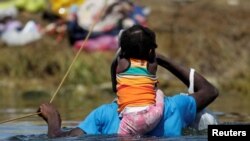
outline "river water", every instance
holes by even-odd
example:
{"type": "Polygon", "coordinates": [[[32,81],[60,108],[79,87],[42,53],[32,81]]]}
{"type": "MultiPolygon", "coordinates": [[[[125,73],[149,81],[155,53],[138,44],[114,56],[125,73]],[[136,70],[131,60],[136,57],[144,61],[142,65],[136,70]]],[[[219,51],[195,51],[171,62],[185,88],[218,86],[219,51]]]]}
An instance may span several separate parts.
{"type": "MultiPolygon", "coordinates": [[[[111,102],[113,97],[114,96],[106,94],[97,97],[89,95],[85,96],[77,95],[63,95],[57,97],[53,104],[56,105],[61,115],[63,121],[62,126],[67,128],[72,128],[76,126],[91,110],[103,103],[111,102]]],[[[250,112],[248,109],[250,105],[246,96],[242,95],[237,95],[237,101],[235,95],[231,94],[226,95],[222,94],[208,107],[217,117],[221,124],[227,124],[250,123],[250,112]]],[[[36,112],[39,104],[45,101],[51,97],[43,93],[39,92],[39,94],[30,92],[30,93],[15,95],[9,94],[7,97],[4,93],[0,93],[1,98],[0,101],[0,120],[2,121],[18,117],[32,113],[36,112]]],[[[0,125],[0,140],[49,140],[46,135],[47,129],[46,123],[38,116],[34,116],[19,120],[6,123],[0,125]]],[[[141,137],[135,137],[131,138],[127,137],[120,137],[116,135],[88,136],[90,135],[74,138],[63,138],[63,140],[124,140],[167,140],[207,140],[207,131],[203,131],[199,132],[191,130],[186,130],[184,136],[176,138],[171,138],[141,137]]],[[[61,140],[60,138],[55,140],[61,140]]]]}

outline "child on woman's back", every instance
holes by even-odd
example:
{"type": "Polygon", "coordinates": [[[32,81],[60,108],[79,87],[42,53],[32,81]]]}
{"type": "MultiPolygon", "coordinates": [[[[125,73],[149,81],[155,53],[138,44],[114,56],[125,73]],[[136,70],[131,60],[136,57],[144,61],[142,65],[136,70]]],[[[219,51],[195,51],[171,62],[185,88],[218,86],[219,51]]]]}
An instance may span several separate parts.
{"type": "Polygon", "coordinates": [[[154,32],[147,28],[139,25],[136,25],[122,32],[119,38],[120,45],[121,49],[115,61],[112,65],[112,77],[113,87],[116,86],[113,90],[117,91],[118,101],[118,112],[122,118],[118,132],[119,134],[126,135],[141,135],[146,133],[153,129],[157,125],[161,118],[163,111],[164,100],[164,95],[161,91],[157,91],[156,87],[158,82],[156,75],[157,66],[155,50],[157,48],[155,36],[154,32]]]}

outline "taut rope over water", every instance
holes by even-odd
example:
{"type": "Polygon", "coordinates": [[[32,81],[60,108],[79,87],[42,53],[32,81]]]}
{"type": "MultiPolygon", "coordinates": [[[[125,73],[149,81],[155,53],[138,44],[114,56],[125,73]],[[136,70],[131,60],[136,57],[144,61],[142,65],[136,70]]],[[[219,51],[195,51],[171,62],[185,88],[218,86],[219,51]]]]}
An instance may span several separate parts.
{"type": "MultiPolygon", "coordinates": [[[[105,0],[105,3],[103,8],[100,13],[97,14],[99,14],[97,20],[95,20],[95,21],[91,26],[88,33],[83,42],[81,45],[81,46],[77,53],[73,59],[72,62],[69,67],[60,83],[53,95],[50,101],[50,103],[52,103],[55,97],[62,86],[62,84],[63,84],[71,69],[73,65],[77,59],[86,43],[90,36],[93,31],[94,28],[97,23],[101,18],[105,12],[105,11],[107,7],[107,0],[105,0]]],[[[22,119],[28,117],[30,117],[36,115],[38,115],[42,112],[35,112],[37,113],[28,114],[20,117],[7,120],[3,121],[0,122],[0,124],[1,124],[17,120],[22,119]]]]}

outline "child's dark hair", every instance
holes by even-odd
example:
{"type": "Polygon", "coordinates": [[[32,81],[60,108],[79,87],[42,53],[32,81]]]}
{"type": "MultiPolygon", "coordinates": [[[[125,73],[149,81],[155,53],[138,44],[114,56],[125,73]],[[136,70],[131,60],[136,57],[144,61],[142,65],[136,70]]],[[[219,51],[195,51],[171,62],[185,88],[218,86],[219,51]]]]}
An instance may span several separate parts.
{"type": "Polygon", "coordinates": [[[140,25],[135,25],[122,32],[120,39],[121,52],[121,56],[126,58],[130,58],[141,59],[151,61],[155,58],[155,48],[157,48],[156,40],[155,37],[155,33],[148,28],[140,25]]]}

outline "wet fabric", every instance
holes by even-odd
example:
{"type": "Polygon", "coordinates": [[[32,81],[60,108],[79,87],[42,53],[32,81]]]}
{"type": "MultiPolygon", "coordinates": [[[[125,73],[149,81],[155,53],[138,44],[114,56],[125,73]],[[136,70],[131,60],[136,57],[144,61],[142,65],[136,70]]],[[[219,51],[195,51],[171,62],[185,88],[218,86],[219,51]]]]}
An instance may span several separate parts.
{"type": "MultiPolygon", "coordinates": [[[[150,131],[158,124],[162,117],[164,105],[164,100],[163,102],[164,96],[164,95],[161,91],[157,91],[156,102],[156,104],[148,106],[145,110],[141,110],[137,112],[128,112],[124,111],[122,114],[122,120],[121,120],[119,129],[118,133],[122,135],[144,135],[144,134],[149,132],[150,131]]],[[[130,107],[133,108],[135,107],[130,107]]]]}
{"type": "MultiPolygon", "coordinates": [[[[196,115],[196,104],[195,100],[192,96],[184,95],[175,95],[177,96],[169,97],[165,97],[164,100],[164,113],[161,120],[157,126],[151,131],[146,135],[155,136],[166,136],[170,137],[177,136],[181,136],[182,132],[182,129],[186,127],[191,124],[194,120],[196,115]]],[[[109,104],[105,104],[97,108],[90,113],[90,114],[77,126],[88,134],[114,134],[118,133],[119,123],[120,125],[120,119],[117,111],[118,107],[117,102],[113,102],[109,104]]]]}

